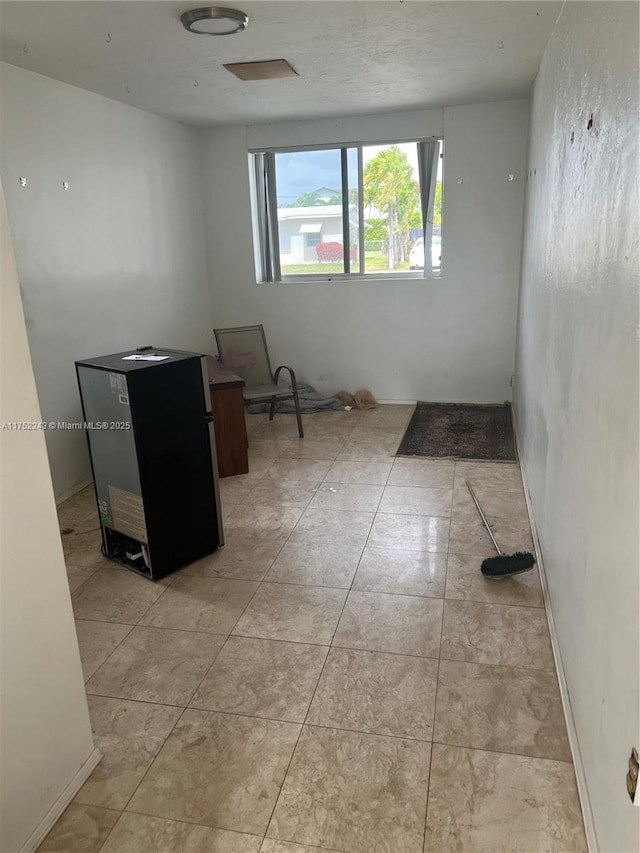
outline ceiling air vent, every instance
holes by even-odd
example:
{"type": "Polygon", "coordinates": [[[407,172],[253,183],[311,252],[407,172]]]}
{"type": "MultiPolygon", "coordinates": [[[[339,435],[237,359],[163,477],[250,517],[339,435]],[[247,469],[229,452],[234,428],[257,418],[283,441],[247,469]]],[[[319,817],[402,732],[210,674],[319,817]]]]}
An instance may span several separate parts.
{"type": "Polygon", "coordinates": [[[240,79],[244,81],[263,80],[268,80],[289,77],[298,76],[297,73],[285,59],[270,60],[225,64],[224,67],[240,79]]]}

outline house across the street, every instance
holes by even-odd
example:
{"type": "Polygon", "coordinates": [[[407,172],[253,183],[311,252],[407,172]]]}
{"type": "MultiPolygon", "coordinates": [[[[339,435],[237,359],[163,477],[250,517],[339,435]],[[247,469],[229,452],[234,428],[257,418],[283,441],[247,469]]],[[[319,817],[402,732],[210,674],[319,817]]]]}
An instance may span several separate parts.
{"type": "MultiPolygon", "coordinates": [[[[336,242],[343,243],[342,213],[342,205],[317,205],[308,207],[278,207],[279,242],[280,254],[282,266],[296,264],[318,262],[316,247],[319,243],[336,242]]],[[[358,227],[357,222],[357,205],[349,205],[352,242],[357,242],[358,227]]]]}

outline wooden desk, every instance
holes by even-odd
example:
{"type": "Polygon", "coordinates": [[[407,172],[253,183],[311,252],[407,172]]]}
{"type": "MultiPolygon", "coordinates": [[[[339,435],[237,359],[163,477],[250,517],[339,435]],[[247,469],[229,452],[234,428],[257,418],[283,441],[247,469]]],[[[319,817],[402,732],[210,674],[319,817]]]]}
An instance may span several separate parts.
{"type": "Polygon", "coordinates": [[[248,443],[244,412],[243,390],[245,383],[243,379],[233,373],[219,361],[212,356],[207,356],[207,365],[216,442],[217,459],[220,478],[248,473],[249,468],[247,451],[248,443]]]}

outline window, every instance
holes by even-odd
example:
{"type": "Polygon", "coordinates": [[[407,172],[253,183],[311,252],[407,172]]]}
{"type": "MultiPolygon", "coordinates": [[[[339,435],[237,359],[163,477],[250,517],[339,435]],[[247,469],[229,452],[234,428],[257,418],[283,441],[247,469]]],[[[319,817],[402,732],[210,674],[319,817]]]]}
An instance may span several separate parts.
{"type": "Polygon", "coordinates": [[[420,141],[310,149],[253,152],[255,172],[254,213],[258,243],[261,281],[278,281],[311,278],[326,280],[351,276],[418,277],[439,272],[441,263],[443,154],[443,142],[440,138],[420,141]]]}

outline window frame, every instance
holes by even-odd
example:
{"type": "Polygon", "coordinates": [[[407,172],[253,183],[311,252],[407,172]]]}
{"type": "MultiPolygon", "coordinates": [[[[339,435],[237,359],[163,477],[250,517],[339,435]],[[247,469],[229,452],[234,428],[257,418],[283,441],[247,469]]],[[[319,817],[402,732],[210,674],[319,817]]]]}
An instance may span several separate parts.
{"type": "MultiPolygon", "coordinates": [[[[256,148],[248,150],[251,172],[252,222],[257,278],[257,284],[304,283],[358,281],[395,281],[399,279],[420,280],[440,279],[442,275],[442,248],[439,268],[427,272],[426,264],[422,270],[409,270],[368,273],[364,272],[364,229],[363,174],[364,170],[363,148],[370,147],[423,142],[440,142],[439,158],[442,164],[442,183],[444,191],[444,135],[436,135],[416,138],[396,138],[392,140],[256,148]],[[283,275],[280,264],[279,231],[277,217],[277,205],[275,159],[276,154],[328,150],[340,151],[341,172],[343,247],[350,246],[348,207],[348,149],[356,149],[358,161],[358,213],[359,217],[358,254],[360,261],[360,272],[351,272],[350,251],[343,252],[344,271],[337,273],[318,273],[283,275]]],[[[441,243],[442,247],[443,227],[441,223],[441,243]]]]}

